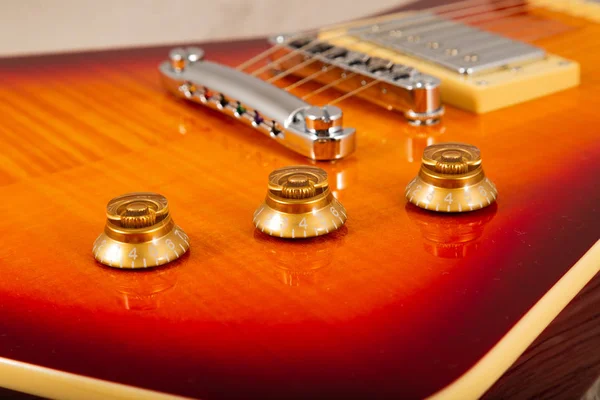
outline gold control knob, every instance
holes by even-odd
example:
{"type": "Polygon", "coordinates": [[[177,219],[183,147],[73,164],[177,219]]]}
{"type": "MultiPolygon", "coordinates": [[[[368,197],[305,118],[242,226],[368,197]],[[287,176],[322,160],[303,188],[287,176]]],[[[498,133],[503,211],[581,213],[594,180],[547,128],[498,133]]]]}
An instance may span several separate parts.
{"type": "Polygon", "coordinates": [[[96,240],[93,247],[94,258],[101,263],[111,267],[132,269],[153,267],[165,264],[182,256],[189,248],[189,237],[174,222],[169,212],[168,201],[163,195],[152,193],[129,193],[112,199],[107,206],[107,219],[104,231],[96,240]]]}
{"type": "Polygon", "coordinates": [[[295,239],[314,237],[329,233],[338,229],[345,223],[347,217],[346,210],[333,195],[330,190],[326,172],[320,168],[308,166],[292,166],[275,170],[269,176],[269,183],[265,202],[255,211],[253,221],[257,229],[272,236],[295,239]]]}
{"type": "Polygon", "coordinates": [[[485,176],[479,149],[473,145],[458,143],[441,143],[426,147],[423,154],[421,167],[418,176],[409,183],[405,191],[405,195],[409,202],[423,209],[441,212],[462,212],[471,211],[483,208],[495,202],[497,195],[497,190],[494,184],[485,176]]]}

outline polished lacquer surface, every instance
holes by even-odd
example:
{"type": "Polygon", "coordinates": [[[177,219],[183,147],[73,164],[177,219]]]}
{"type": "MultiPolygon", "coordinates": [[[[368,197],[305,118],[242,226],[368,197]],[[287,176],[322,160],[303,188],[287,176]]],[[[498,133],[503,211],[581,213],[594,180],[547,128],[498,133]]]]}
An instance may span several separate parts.
{"type": "MultiPolygon", "coordinates": [[[[0,196],[4,207],[0,223],[0,357],[171,393],[206,398],[251,398],[337,395],[415,398],[430,395],[456,380],[489,350],[599,238],[600,158],[597,111],[600,104],[600,52],[592,39],[600,30],[589,23],[564,19],[565,31],[534,42],[550,51],[582,63],[582,86],[513,107],[478,116],[449,107],[442,125],[421,129],[408,126],[401,116],[356,99],[341,101],[347,126],[357,127],[357,151],[349,158],[333,163],[308,161],[248,127],[215,112],[171,97],[160,87],[157,66],[166,56],[166,48],[0,60],[0,196]],[[190,237],[190,252],[168,267],[140,272],[106,268],[95,261],[90,249],[104,226],[106,202],[129,191],[154,191],[168,197],[172,216],[190,237]],[[275,168],[295,164],[317,165],[328,172],[333,191],[349,213],[345,227],[328,236],[297,242],[277,240],[254,230],[252,213],[265,197],[268,174],[275,168]],[[444,141],[465,141],[481,148],[484,170],[500,191],[497,205],[463,215],[436,215],[409,205],[403,196],[405,185],[416,175],[424,147],[444,141]]],[[[207,58],[235,66],[266,47],[264,41],[205,45],[207,58]]],[[[323,104],[337,95],[328,91],[313,99],[323,104]]],[[[296,93],[307,93],[317,86],[306,85],[296,93]]]]}

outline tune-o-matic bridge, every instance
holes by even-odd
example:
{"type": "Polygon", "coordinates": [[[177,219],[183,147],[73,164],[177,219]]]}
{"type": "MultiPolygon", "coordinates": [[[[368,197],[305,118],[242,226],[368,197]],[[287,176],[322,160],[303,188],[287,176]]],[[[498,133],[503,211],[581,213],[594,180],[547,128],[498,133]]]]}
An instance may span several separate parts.
{"type": "Polygon", "coordinates": [[[355,92],[357,97],[360,97],[389,109],[394,109],[403,113],[410,123],[417,125],[427,125],[438,123],[445,110],[441,103],[439,90],[440,80],[434,76],[422,74],[415,68],[393,62],[388,59],[372,56],[328,43],[313,36],[291,37],[281,35],[271,39],[272,43],[280,48],[271,56],[281,70],[292,71],[296,75],[304,77],[310,76],[316,81],[346,92],[355,92]]]}
{"type": "Polygon", "coordinates": [[[286,147],[314,160],[331,160],[343,158],[355,150],[355,129],[342,127],[343,113],[338,107],[332,106],[316,107],[273,85],[247,74],[223,65],[203,60],[204,51],[198,48],[178,49],[171,51],[169,60],[162,63],[159,68],[164,86],[175,95],[200,103],[234,117],[268,135],[286,147]]]}

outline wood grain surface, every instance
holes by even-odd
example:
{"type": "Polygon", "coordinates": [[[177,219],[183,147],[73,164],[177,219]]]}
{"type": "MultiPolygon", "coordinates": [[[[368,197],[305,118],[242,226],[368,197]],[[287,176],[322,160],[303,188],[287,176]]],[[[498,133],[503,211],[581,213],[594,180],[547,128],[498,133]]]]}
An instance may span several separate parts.
{"type": "Polygon", "coordinates": [[[600,316],[598,312],[600,308],[600,278],[596,277],[586,287],[553,322],[493,387],[485,395],[483,399],[580,399],[600,376],[600,328],[598,323],[600,316]]]}
{"type": "MultiPolygon", "coordinates": [[[[400,116],[353,98],[343,102],[346,124],[359,130],[356,154],[337,163],[316,163],[329,173],[335,193],[350,214],[346,227],[332,235],[302,242],[279,241],[254,231],[251,214],[264,198],[269,171],[285,165],[311,163],[233,119],[171,97],[159,85],[157,66],[166,56],[165,48],[0,60],[0,193],[5,211],[0,221],[2,279],[0,283],[0,357],[171,393],[204,398],[356,396],[386,398],[421,398],[432,394],[464,375],[575,264],[600,236],[597,109],[600,104],[597,43],[587,40],[600,34],[595,24],[564,18],[565,31],[536,41],[548,50],[582,63],[582,86],[480,117],[449,107],[443,124],[425,130],[408,126],[400,116]],[[144,190],[162,193],[169,199],[174,219],[191,237],[191,252],[166,268],[140,272],[122,271],[97,265],[91,253],[92,243],[103,228],[105,203],[121,193],[144,190]],[[461,141],[477,145],[482,151],[486,173],[499,189],[498,204],[478,212],[454,216],[430,214],[405,204],[404,187],[418,171],[421,152],[430,143],[461,141]]],[[[235,65],[266,48],[263,41],[204,45],[209,59],[235,65]]],[[[338,95],[332,90],[314,99],[323,104],[338,95]]],[[[306,93],[316,87],[308,85],[297,92],[306,93]]]]}

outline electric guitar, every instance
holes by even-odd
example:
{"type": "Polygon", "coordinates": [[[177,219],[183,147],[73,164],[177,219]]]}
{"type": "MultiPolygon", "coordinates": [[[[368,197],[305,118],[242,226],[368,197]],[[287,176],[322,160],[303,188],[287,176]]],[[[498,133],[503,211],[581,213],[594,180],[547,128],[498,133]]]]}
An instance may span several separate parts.
{"type": "MultiPolygon", "coordinates": [[[[423,10],[409,10],[308,32],[283,34],[264,40],[206,44],[200,47],[157,48],[0,59],[0,192],[4,211],[0,223],[0,386],[47,397],[99,399],[112,398],[408,398],[461,399],[523,394],[513,388],[530,369],[521,358],[516,375],[503,375],[550,324],[600,270],[599,213],[600,148],[598,141],[600,3],[593,1],[468,0],[423,10]],[[155,192],[168,199],[168,209],[181,231],[164,243],[165,257],[146,258],[137,247],[104,259],[100,236],[112,222],[110,200],[129,192],[155,192]],[[335,228],[315,227],[313,236],[305,220],[274,233],[257,221],[267,191],[284,190],[268,177],[273,171],[293,164],[323,169],[311,191],[327,179],[335,228]],[[426,167],[426,148],[455,141],[477,147],[489,186],[478,201],[455,211],[458,199],[445,196],[435,203],[410,182],[426,167]]],[[[138,226],[142,209],[131,206],[119,221],[132,229],[138,226]]],[[[292,188],[289,196],[306,193],[292,188]]],[[[454,152],[443,160],[453,163],[454,152]]]]}

